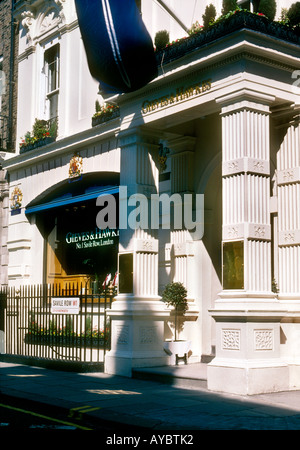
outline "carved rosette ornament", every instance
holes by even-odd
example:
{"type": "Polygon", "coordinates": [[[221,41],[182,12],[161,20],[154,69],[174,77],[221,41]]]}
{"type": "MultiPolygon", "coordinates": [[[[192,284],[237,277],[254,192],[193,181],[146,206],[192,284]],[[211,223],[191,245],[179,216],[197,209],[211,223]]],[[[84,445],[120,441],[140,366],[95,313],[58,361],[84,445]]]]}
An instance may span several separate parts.
{"type": "Polygon", "coordinates": [[[64,15],[62,11],[58,11],[57,9],[53,8],[52,7],[45,15],[41,23],[40,30],[41,34],[55,27],[60,25],[63,21],[64,19],[64,15]]]}

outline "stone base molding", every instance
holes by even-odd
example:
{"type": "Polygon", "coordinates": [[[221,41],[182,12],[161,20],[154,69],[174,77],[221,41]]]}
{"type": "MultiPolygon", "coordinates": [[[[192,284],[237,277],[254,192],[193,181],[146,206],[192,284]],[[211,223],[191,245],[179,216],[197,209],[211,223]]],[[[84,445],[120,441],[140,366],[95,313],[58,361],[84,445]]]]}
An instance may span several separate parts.
{"type": "Polygon", "coordinates": [[[170,313],[162,302],[158,298],[139,298],[131,296],[119,295],[108,312],[111,319],[112,335],[111,350],[106,354],[105,361],[105,373],[131,377],[133,368],[162,366],[169,364],[169,357],[165,352],[163,348],[164,334],[164,323],[168,318],[170,313]]]}
{"type": "Polygon", "coordinates": [[[270,295],[258,296],[248,296],[224,300],[217,300],[215,309],[211,312],[216,322],[216,357],[208,366],[208,388],[212,390],[227,392],[244,395],[249,395],[286,390],[289,390],[289,371],[288,364],[280,358],[280,323],[286,312],[285,308],[270,295]]]}

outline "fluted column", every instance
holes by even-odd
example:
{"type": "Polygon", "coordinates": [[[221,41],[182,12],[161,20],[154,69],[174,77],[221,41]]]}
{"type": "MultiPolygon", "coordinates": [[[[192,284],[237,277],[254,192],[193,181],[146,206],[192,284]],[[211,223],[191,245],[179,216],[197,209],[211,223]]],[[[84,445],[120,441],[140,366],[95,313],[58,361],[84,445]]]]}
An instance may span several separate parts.
{"type": "MultiPolygon", "coordinates": [[[[194,160],[195,138],[185,136],[174,139],[168,142],[171,152],[171,194],[180,195],[181,202],[184,203],[184,194],[194,194],[194,160]]],[[[171,229],[170,237],[171,241],[172,265],[173,281],[182,283],[187,289],[189,299],[193,299],[193,285],[192,281],[194,277],[193,271],[194,249],[193,239],[191,231],[185,228],[183,223],[182,229],[171,229]]]]}
{"type": "Polygon", "coordinates": [[[131,377],[132,368],[155,366],[168,364],[168,357],[163,349],[164,333],[164,321],[168,318],[169,313],[158,295],[158,250],[157,229],[151,229],[150,196],[158,193],[158,142],[156,136],[143,134],[136,129],[123,133],[119,136],[121,152],[120,191],[119,260],[119,291],[115,301],[108,313],[112,321],[112,330],[111,349],[105,357],[105,373],[117,374],[131,377]]]}
{"type": "Polygon", "coordinates": [[[275,179],[274,195],[277,207],[278,239],[274,250],[274,254],[278,264],[276,278],[278,292],[277,296],[282,305],[288,310],[281,324],[282,340],[281,353],[289,365],[290,389],[300,389],[300,353],[298,336],[300,332],[300,244],[300,118],[299,109],[289,106],[285,109],[281,108],[273,111],[274,121],[278,135],[277,169],[275,179]]]}
{"type": "Polygon", "coordinates": [[[222,108],[223,128],[223,166],[222,171],[223,181],[223,289],[237,289],[247,292],[270,294],[271,290],[271,229],[269,204],[270,194],[270,144],[269,121],[269,107],[265,104],[247,100],[226,106],[222,108]]]}
{"type": "Polygon", "coordinates": [[[286,133],[277,155],[277,180],[278,212],[278,284],[280,295],[293,296],[300,300],[300,199],[300,117],[299,112],[294,117],[290,117],[290,121],[286,127],[286,133]]]}
{"type": "Polygon", "coordinates": [[[222,147],[223,165],[222,169],[223,187],[223,226],[222,237],[223,289],[211,313],[216,322],[216,357],[208,366],[208,385],[210,389],[241,394],[251,394],[286,389],[288,385],[288,369],[286,364],[280,360],[280,321],[285,313],[271,289],[271,233],[270,210],[270,131],[269,127],[270,105],[274,98],[246,90],[242,90],[218,100],[221,106],[223,142],[222,147]]]}

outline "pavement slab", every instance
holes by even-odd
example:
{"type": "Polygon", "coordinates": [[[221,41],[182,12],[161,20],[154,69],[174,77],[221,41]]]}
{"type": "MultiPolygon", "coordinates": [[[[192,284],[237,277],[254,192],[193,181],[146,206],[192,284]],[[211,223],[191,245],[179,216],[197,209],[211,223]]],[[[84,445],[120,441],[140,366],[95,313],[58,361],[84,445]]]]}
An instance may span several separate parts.
{"type": "MultiPolygon", "coordinates": [[[[202,385],[190,387],[177,387],[176,382],[169,384],[148,379],[152,372],[147,369],[147,380],[115,376],[102,373],[77,373],[57,371],[11,363],[0,362],[0,393],[36,401],[54,406],[63,406],[70,409],[90,405],[98,409],[89,413],[95,418],[109,420],[118,424],[138,425],[153,430],[300,430],[300,391],[294,391],[248,396],[242,396],[212,392],[202,385]]],[[[192,376],[193,381],[197,378],[191,369],[197,370],[195,365],[187,370],[179,369],[173,375],[176,379],[176,373],[186,377],[192,376]]],[[[203,370],[200,377],[202,381],[203,370]]],[[[161,367],[157,371],[162,372],[161,367]]]]}

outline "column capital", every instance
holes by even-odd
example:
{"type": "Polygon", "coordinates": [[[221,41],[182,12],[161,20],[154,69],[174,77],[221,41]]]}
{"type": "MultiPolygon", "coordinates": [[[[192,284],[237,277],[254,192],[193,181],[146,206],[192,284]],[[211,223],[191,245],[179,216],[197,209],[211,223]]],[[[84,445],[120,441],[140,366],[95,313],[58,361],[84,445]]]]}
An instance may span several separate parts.
{"type": "Polygon", "coordinates": [[[167,140],[168,144],[172,151],[172,153],[177,153],[181,152],[186,151],[194,152],[195,148],[196,138],[191,136],[181,136],[167,140]]]}
{"type": "Polygon", "coordinates": [[[253,110],[261,112],[261,113],[270,114],[270,108],[271,104],[275,101],[275,97],[259,92],[248,89],[242,89],[220,97],[216,99],[216,103],[221,105],[222,109],[221,114],[224,115],[231,113],[238,110],[245,109],[253,110]]]}
{"type": "Polygon", "coordinates": [[[285,128],[291,126],[289,125],[298,124],[300,121],[300,105],[298,104],[285,104],[283,105],[277,106],[271,109],[272,115],[272,119],[274,119],[276,124],[276,128],[285,128]]]}
{"type": "Polygon", "coordinates": [[[154,146],[158,146],[159,142],[162,138],[161,134],[156,131],[152,130],[145,130],[141,128],[137,127],[138,128],[131,128],[127,130],[121,131],[116,134],[116,137],[120,140],[120,144],[121,148],[132,145],[143,144],[154,146]]]}

